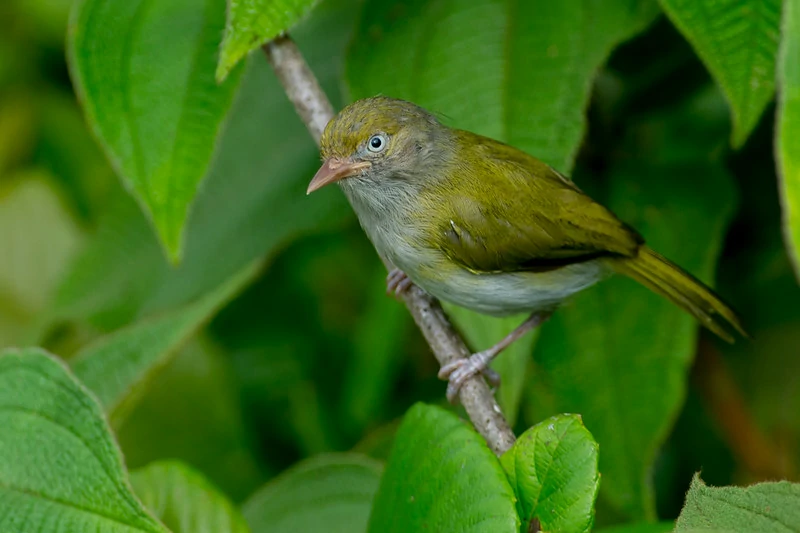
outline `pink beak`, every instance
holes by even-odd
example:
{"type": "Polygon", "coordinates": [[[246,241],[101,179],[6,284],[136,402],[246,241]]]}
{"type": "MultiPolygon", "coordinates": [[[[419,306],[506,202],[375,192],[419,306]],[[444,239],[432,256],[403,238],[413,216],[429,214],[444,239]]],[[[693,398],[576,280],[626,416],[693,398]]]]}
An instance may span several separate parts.
{"type": "Polygon", "coordinates": [[[357,174],[371,166],[370,162],[348,162],[330,158],[324,162],[311,181],[307,189],[307,195],[329,184],[357,174]]]}

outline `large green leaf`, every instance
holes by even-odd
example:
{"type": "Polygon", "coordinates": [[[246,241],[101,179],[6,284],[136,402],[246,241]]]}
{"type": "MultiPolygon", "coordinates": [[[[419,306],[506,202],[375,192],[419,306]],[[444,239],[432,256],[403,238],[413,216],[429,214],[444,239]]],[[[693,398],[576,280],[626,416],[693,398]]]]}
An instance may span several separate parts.
{"type": "Polygon", "coordinates": [[[396,372],[404,356],[405,338],[411,325],[411,319],[404,307],[384,293],[386,272],[382,267],[376,283],[367,284],[368,302],[353,339],[354,345],[343,381],[342,389],[344,396],[342,401],[343,409],[354,430],[361,431],[384,412],[390,396],[396,372]]]}
{"type": "Polygon", "coordinates": [[[775,87],[774,83],[776,54],[778,46],[781,0],[660,0],[662,6],[672,21],[690,42],[724,92],[733,113],[733,129],[731,140],[734,146],[741,146],[757,123],[766,106],[772,98],[775,87]]]}
{"type": "Polygon", "coordinates": [[[784,482],[759,483],[746,488],[734,487],[709,487],[696,475],[687,494],[685,505],[678,519],[675,532],[684,533],[695,530],[717,530],[729,533],[800,533],[800,484],[784,482]]]}
{"type": "Polygon", "coordinates": [[[318,0],[228,0],[227,22],[221,48],[219,62],[216,75],[218,80],[223,80],[237,63],[251,51],[259,47],[293,25],[316,4],[318,0]]]}
{"type": "Polygon", "coordinates": [[[255,262],[217,288],[195,302],[161,317],[142,321],[104,337],[81,350],[72,362],[73,371],[86,386],[94,391],[114,425],[118,425],[137,400],[154,374],[166,364],[175,350],[205,323],[246,285],[252,280],[259,270],[260,262],[255,262]]]}
{"type": "MultiPolygon", "coordinates": [[[[341,195],[304,195],[307,184],[319,164],[318,151],[262,55],[252,57],[220,142],[209,176],[198,195],[187,230],[184,261],[179,268],[171,268],[160,255],[157,243],[133,203],[123,197],[112,202],[96,236],[75,264],[60,288],[55,314],[63,318],[88,319],[104,329],[115,329],[144,315],[188,302],[218,286],[259,256],[273,251],[299,235],[336,226],[351,215],[341,195]]],[[[339,99],[337,79],[343,49],[356,0],[327,1],[298,27],[295,36],[327,92],[335,102],[339,99]]]]}
{"type": "Polygon", "coordinates": [[[417,403],[408,411],[398,432],[374,504],[369,526],[370,532],[446,531],[481,532],[517,532],[520,522],[514,505],[515,497],[499,462],[481,437],[465,423],[452,414],[440,408],[417,403]]]}
{"type": "Polygon", "coordinates": [[[6,533],[98,531],[128,533],[137,532],[164,533],[168,530],[151,517],[131,491],[120,453],[98,403],[62,364],[39,349],[28,349],[21,351],[10,350],[0,354],[0,530],[6,533]]]}
{"type": "Polygon", "coordinates": [[[776,156],[781,183],[781,190],[783,201],[783,212],[787,244],[796,272],[800,278],[800,0],[785,0],[783,10],[782,38],[779,57],[778,77],[779,89],[776,140],[776,156]]]}
{"type": "Polygon", "coordinates": [[[214,77],[218,39],[223,27],[224,6],[220,0],[181,0],[108,2],[103,0],[83,0],[75,5],[69,32],[69,58],[73,79],[90,124],[127,188],[131,189],[151,219],[170,258],[175,262],[182,258],[185,221],[199,184],[206,174],[215,148],[217,135],[230,106],[239,81],[237,74],[219,86],[214,77]]]}
{"type": "Polygon", "coordinates": [[[265,482],[269,474],[254,438],[240,399],[240,391],[236,389],[228,353],[221,350],[201,334],[188,342],[149,383],[147,391],[116,430],[117,437],[128,467],[132,469],[145,467],[153,462],[168,459],[178,460],[200,472],[236,502],[240,502],[265,482]]]}
{"type": "MultiPolygon", "coordinates": [[[[557,412],[579,412],[601,447],[600,470],[604,477],[600,496],[622,513],[634,517],[655,519],[654,498],[651,476],[657,449],[666,436],[684,398],[687,369],[694,353],[698,326],[688,314],[630,280],[618,277],[601,283],[581,294],[557,312],[544,328],[534,357],[537,365],[532,384],[534,421],[557,412]]],[[[705,156],[708,145],[701,140],[708,132],[699,129],[687,136],[683,120],[696,111],[691,106],[685,114],[679,110],[674,114],[673,133],[648,132],[672,138],[670,155],[643,154],[649,163],[630,162],[612,169],[608,205],[625,221],[637,228],[652,247],[702,279],[710,281],[735,200],[729,178],[720,165],[696,158],[705,156]],[[681,135],[687,147],[683,147],[674,136],[681,135]]],[[[650,125],[631,134],[643,138],[650,125]]],[[[663,116],[652,123],[658,125],[669,123],[663,116]]]]}
{"type": "Polygon", "coordinates": [[[244,519],[232,503],[200,474],[182,463],[174,461],[165,461],[152,464],[131,473],[131,483],[137,495],[149,510],[175,533],[249,533],[250,531],[244,519]]]}
{"type": "Polygon", "coordinates": [[[669,533],[673,531],[675,524],[672,522],[659,522],[655,523],[647,522],[641,522],[637,523],[603,528],[597,531],[597,533],[669,533]]]}
{"type": "Polygon", "coordinates": [[[569,171],[585,129],[585,112],[595,73],[615,46],[643,29],[658,13],[656,2],[648,0],[586,0],[566,2],[552,2],[548,0],[412,0],[404,3],[373,0],[366,3],[347,64],[347,80],[354,96],[360,98],[380,93],[409,100],[451,119],[453,125],[511,143],[563,171],[569,171]]]}
{"type": "Polygon", "coordinates": [[[523,523],[528,524],[535,520],[541,531],[566,531],[578,533],[590,531],[594,518],[594,504],[599,486],[600,477],[598,471],[598,446],[577,415],[558,415],[545,420],[523,433],[514,445],[500,459],[517,496],[517,508],[523,523]]]}
{"type": "Polygon", "coordinates": [[[379,483],[382,467],[379,462],[357,454],[331,454],[318,456],[300,463],[270,482],[254,494],[243,506],[243,512],[254,533],[287,533],[305,531],[323,531],[331,533],[365,533],[373,499],[379,483]]]}

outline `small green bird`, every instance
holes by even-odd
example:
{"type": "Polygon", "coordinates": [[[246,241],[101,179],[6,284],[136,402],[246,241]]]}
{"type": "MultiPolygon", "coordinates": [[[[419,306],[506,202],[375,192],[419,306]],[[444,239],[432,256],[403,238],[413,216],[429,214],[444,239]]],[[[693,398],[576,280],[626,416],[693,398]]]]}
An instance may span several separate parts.
{"type": "Polygon", "coordinates": [[[361,224],[377,251],[397,268],[388,277],[388,289],[401,292],[412,282],[435,297],[494,317],[529,311],[531,317],[493,347],[441,368],[440,377],[449,380],[447,395],[452,402],[464,381],[479,372],[494,380],[498,376],[487,367],[496,355],[529,330],[541,324],[568,296],[587,288],[613,272],[627,275],[692,314],[700,323],[725,340],[734,341],[727,328],[746,334],[736,314],[707,286],[645,245],[642,237],[603,206],[592,200],[567,178],[539,160],[506,144],[441,124],[434,115],[407,101],[375,96],[349,105],[327,124],[320,143],[324,163],[309,184],[308,193],[337,181],[353,206],[361,224]]]}

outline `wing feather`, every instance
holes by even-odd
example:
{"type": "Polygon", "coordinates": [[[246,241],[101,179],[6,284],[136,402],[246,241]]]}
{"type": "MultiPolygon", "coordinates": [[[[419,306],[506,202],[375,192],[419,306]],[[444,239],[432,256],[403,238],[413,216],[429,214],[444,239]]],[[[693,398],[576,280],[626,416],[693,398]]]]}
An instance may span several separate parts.
{"type": "Polygon", "coordinates": [[[453,199],[450,215],[438,232],[440,249],[453,260],[470,270],[478,272],[496,272],[548,270],[605,256],[634,256],[644,240],[637,232],[619,220],[613,213],[590,198],[568,179],[542,162],[510,146],[467,132],[459,132],[459,144],[473,151],[467,159],[470,165],[457,163],[452,174],[440,185],[447,189],[441,191],[453,199]],[[504,201],[480,201],[476,198],[490,198],[502,193],[504,201]],[[479,173],[472,177],[469,172],[479,173]]]}

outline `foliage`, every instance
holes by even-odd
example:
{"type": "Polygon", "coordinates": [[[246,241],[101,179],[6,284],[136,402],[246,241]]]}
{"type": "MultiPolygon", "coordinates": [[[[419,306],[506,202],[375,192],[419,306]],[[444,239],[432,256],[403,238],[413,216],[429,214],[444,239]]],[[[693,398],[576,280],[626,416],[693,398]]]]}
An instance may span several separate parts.
{"type": "Polygon", "coordinates": [[[788,247],[798,272],[800,272],[800,211],[800,151],[797,147],[797,140],[800,133],[800,3],[796,0],[787,0],[784,7],[783,33],[786,37],[782,40],[778,76],[781,90],[779,100],[777,123],[777,157],[781,181],[788,247]]]}
{"type": "MultiPolygon", "coordinates": [[[[0,531],[14,533],[72,531],[417,531],[589,531],[628,533],[800,530],[797,477],[800,460],[800,357],[800,260],[800,2],[796,0],[319,0],[227,0],[134,0],[6,0],[0,8],[0,347],[42,346],[2,351],[0,368],[0,531]],[[576,297],[494,363],[503,377],[499,402],[520,438],[499,460],[454,408],[442,409],[444,387],[424,342],[401,305],[383,294],[385,273],[340,193],[332,188],[306,198],[305,187],[319,163],[317,150],[258,48],[289,29],[335,107],[376,92],[412,100],[438,113],[446,123],[508,141],[571,175],[581,187],[639,230],[653,247],[712,285],[740,311],[754,339],[722,346],[674,306],[627,280],[610,279],[576,297]]],[[[474,349],[484,349],[523,318],[491,319],[450,306],[446,308],[474,349]]]]}
{"type": "Polygon", "coordinates": [[[137,395],[136,390],[146,388],[148,378],[167,363],[179,344],[190,336],[239,290],[252,279],[257,270],[253,264],[218,289],[209,293],[199,301],[158,318],[140,322],[101,338],[83,348],[72,360],[73,371],[82,382],[97,394],[99,400],[113,423],[119,423],[135,401],[137,395]]]}
{"type": "Polygon", "coordinates": [[[515,445],[501,457],[501,462],[517,495],[517,507],[521,518],[527,523],[536,520],[543,531],[565,531],[590,532],[594,517],[594,505],[599,485],[598,460],[598,446],[577,415],[560,415],[544,420],[521,435],[515,445]]]}
{"type": "Polygon", "coordinates": [[[226,29],[220,52],[219,64],[216,73],[217,78],[220,82],[226,77],[230,71],[245,55],[294,25],[317,2],[313,0],[286,0],[279,2],[272,2],[268,0],[231,0],[228,4],[228,12],[226,29]]]}
{"type": "Polygon", "coordinates": [[[153,463],[131,474],[131,483],[138,496],[151,512],[172,531],[178,533],[249,533],[250,529],[239,511],[221,494],[198,473],[178,462],[163,461],[153,463]]]}
{"type": "Polygon", "coordinates": [[[397,432],[391,453],[374,502],[369,527],[369,532],[442,531],[451,526],[455,516],[463,531],[515,531],[521,522],[515,510],[513,492],[499,462],[481,437],[454,415],[439,408],[417,404],[409,410],[397,432]]]}
{"type": "Polygon", "coordinates": [[[561,171],[570,172],[585,126],[585,110],[590,94],[592,77],[614,46],[641,31],[657,15],[657,5],[651,0],[626,0],[563,2],[523,2],[515,0],[488,2],[473,0],[454,2],[416,0],[402,5],[403,17],[398,24],[398,4],[369,1],[351,47],[346,78],[355,99],[385,92],[390,96],[407,99],[442,114],[458,127],[505,141],[532,153],[561,171]],[[481,42],[465,55],[462,47],[472,40],[481,42]],[[385,69],[386,62],[392,62],[393,68],[385,69]]]}
{"type": "Polygon", "coordinates": [[[145,509],[132,492],[122,464],[122,457],[96,399],[55,359],[36,348],[23,351],[5,351],[0,358],[0,403],[3,415],[0,443],[3,459],[1,468],[2,488],[0,499],[4,512],[0,524],[4,531],[44,530],[53,531],[101,530],[110,531],[138,531],[157,533],[167,531],[145,509]]]}
{"type": "Polygon", "coordinates": [[[730,487],[708,487],[699,477],[695,476],[687,496],[686,504],[676,524],[676,532],[713,529],[732,532],[769,531],[781,531],[792,532],[800,530],[800,508],[797,504],[800,499],[800,486],[786,482],[759,483],[746,488],[730,487]]]}
{"type": "Polygon", "coordinates": [[[355,454],[327,454],[318,456],[298,464],[267,484],[250,497],[243,506],[243,511],[253,531],[287,532],[302,531],[357,532],[366,530],[373,499],[378,487],[382,471],[381,462],[355,454]]]}
{"type": "Polygon", "coordinates": [[[111,2],[84,0],[75,6],[69,34],[70,63],[79,96],[84,104],[89,123],[104,146],[117,172],[145,207],[170,257],[177,262],[182,256],[183,227],[199,183],[206,174],[221,124],[231,104],[239,79],[236,75],[218,87],[213,75],[218,35],[222,28],[223,6],[217,0],[207,0],[199,10],[194,0],[111,2]]]}
{"type": "Polygon", "coordinates": [[[774,93],[774,77],[781,11],[781,0],[768,0],[760,2],[743,2],[739,0],[660,0],[665,12],[691,43],[720,86],[730,104],[733,118],[732,144],[740,147],[755,126],[774,93]]]}
{"type": "MultiPolygon", "coordinates": [[[[573,305],[554,316],[551,325],[544,330],[536,350],[536,362],[545,382],[532,392],[534,405],[539,395],[550,394],[557,400],[538,416],[559,412],[581,412],[588,428],[603,446],[600,462],[604,494],[614,505],[627,514],[641,518],[655,518],[655,507],[648,465],[652,465],[685,395],[685,376],[696,346],[697,329],[691,318],[665,300],[626,279],[612,279],[577,296],[573,305]]],[[[607,204],[646,235],[653,246],[705,280],[710,281],[712,270],[733,205],[733,196],[728,175],[716,165],[690,158],[684,162],[664,162],[659,168],[649,172],[647,187],[635,187],[635,177],[648,171],[639,161],[611,169],[607,204]],[[690,232],[696,237],[689,241],[683,237],[690,232]]]]}

